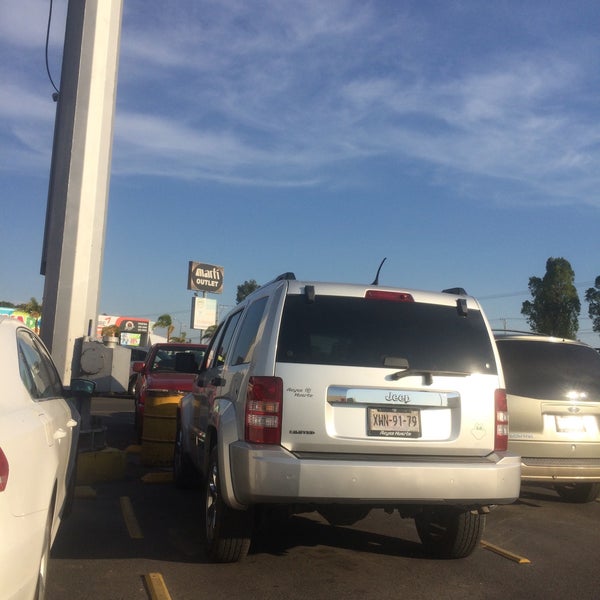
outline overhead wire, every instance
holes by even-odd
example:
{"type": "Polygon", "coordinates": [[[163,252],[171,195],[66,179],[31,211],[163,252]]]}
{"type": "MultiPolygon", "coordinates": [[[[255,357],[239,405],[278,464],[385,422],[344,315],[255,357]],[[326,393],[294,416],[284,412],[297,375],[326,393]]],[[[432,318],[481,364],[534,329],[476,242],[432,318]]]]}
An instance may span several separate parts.
{"type": "Polygon", "coordinates": [[[52,17],[53,4],[53,0],[49,0],[49,10],[47,26],[45,46],[45,58],[46,70],[50,81],[53,87],[57,94],[60,94],[59,90],[55,84],[53,80],[52,76],[50,72],[48,55],[49,45],[49,39],[52,17]]]}

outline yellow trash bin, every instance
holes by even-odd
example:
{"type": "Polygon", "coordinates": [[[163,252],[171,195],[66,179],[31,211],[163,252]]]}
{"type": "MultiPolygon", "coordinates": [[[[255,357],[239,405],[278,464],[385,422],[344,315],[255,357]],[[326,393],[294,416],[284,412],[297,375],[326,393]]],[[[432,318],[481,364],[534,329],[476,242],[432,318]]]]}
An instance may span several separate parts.
{"type": "Polygon", "coordinates": [[[183,394],[169,390],[148,390],[144,410],[141,450],[140,456],[142,464],[148,466],[171,466],[172,462],[176,432],[176,414],[178,405],[183,394]]]}

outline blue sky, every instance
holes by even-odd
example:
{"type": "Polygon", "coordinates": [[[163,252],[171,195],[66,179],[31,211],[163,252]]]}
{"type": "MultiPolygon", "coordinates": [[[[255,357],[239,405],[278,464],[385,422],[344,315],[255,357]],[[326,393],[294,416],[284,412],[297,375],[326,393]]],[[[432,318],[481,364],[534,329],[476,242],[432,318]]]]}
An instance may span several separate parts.
{"type": "MultiPolygon", "coordinates": [[[[124,7],[110,193],[99,312],[152,318],[168,311],[187,328],[192,293],[186,289],[188,260],[224,266],[224,293],[214,297],[225,307],[234,305],[237,286],[250,278],[262,283],[287,270],[307,279],[370,283],[382,258],[387,257],[380,279],[381,284],[426,289],[461,286],[480,299],[494,327],[528,328],[520,312],[531,276],[543,277],[548,257],[565,257],[572,265],[581,302],[580,338],[598,346],[600,339],[591,329],[584,294],[600,273],[600,37],[600,2],[371,1],[125,0],[124,7]]],[[[55,111],[44,55],[49,0],[4,0],[0,5],[0,215],[0,299],[18,303],[43,296],[43,278],[39,273],[55,111]]],[[[59,86],[67,1],[54,0],[48,67],[59,86]]]]}

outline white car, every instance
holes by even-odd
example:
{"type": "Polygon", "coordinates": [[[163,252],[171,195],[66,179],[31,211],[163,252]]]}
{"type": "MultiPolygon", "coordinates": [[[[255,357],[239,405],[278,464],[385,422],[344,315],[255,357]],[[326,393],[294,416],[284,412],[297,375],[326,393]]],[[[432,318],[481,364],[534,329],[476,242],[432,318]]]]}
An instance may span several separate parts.
{"type": "MultiPolygon", "coordinates": [[[[48,351],[38,336],[18,321],[0,315],[0,599],[15,599],[44,598],[49,554],[65,510],[69,492],[74,484],[76,451],[79,429],[79,415],[66,398],[67,392],[64,388],[48,351]]],[[[82,382],[89,393],[93,388],[93,382],[82,382]]]]}

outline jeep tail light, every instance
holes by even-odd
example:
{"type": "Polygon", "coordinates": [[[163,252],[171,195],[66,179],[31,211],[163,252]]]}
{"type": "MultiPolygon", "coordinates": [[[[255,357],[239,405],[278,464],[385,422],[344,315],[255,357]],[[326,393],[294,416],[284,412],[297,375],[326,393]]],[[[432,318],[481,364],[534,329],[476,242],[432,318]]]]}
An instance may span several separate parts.
{"type": "Polygon", "coordinates": [[[495,451],[506,451],[508,444],[509,423],[506,391],[503,389],[497,389],[495,392],[495,451]]]}
{"type": "Polygon", "coordinates": [[[367,290],[365,296],[366,299],[380,300],[398,302],[414,302],[414,299],[411,294],[402,292],[397,292],[381,290],[367,290]]]}
{"type": "Polygon", "coordinates": [[[0,492],[4,491],[6,487],[8,479],[9,472],[9,468],[8,459],[0,447],[0,492]]]}
{"type": "Polygon", "coordinates": [[[255,376],[250,378],[247,391],[245,421],[245,438],[247,442],[266,444],[281,444],[281,426],[283,391],[283,383],[281,378],[275,377],[255,376]]]}

